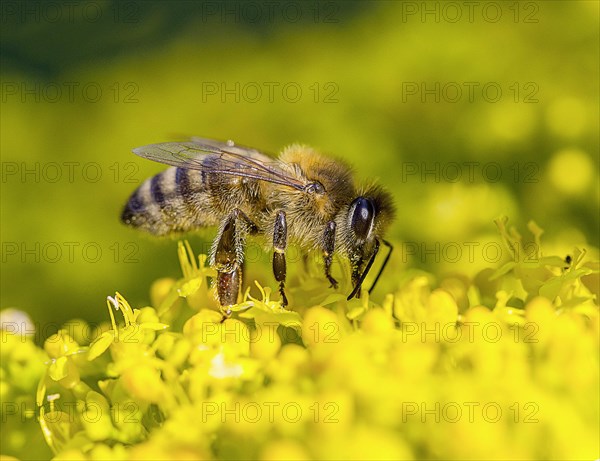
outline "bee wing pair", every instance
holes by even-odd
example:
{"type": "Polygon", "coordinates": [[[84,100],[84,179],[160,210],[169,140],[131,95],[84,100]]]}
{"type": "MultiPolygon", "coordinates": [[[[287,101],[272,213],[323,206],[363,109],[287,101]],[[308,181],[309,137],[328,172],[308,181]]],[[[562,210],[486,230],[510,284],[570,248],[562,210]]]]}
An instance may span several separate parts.
{"type": "Polygon", "coordinates": [[[150,160],[169,165],[189,169],[203,171],[207,173],[215,173],[256,179],[286,186],[299,190],[305,190],[307,184],[285,173],[273,158],[252,148],[241,146],[236,146],[232,141],[222,142],[209,139],[195,137],[189,142],[170,142],[155,144],[139,147],[132,151],[137,155],[150,160]],[[212,157],[219,160],[216,162],[206,162],[207,157],[212,157]]]}

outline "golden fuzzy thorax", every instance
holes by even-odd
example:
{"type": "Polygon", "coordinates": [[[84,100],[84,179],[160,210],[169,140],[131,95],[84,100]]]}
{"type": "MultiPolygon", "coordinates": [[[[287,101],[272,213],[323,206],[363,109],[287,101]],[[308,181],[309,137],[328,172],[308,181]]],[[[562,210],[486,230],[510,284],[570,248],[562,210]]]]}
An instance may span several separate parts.
{"type": "Polygon", "coordinates": [[[355,192],[350,167],[343,162],[324,156],[308,146],[294,144],[284,149],[279,158],[282,166],[291,175],[307,183],[318,182],[323,186],[325,193],[321,194],[309,194],[305,192],[276,185],[272,187],[272,198],[271,203],[277,208],[285,209],[288,220],[288,231],[292,240],[308,250],[318,249],[322,230],[327,222],[335,219],[337,213],[354,198],[355,192]]]}

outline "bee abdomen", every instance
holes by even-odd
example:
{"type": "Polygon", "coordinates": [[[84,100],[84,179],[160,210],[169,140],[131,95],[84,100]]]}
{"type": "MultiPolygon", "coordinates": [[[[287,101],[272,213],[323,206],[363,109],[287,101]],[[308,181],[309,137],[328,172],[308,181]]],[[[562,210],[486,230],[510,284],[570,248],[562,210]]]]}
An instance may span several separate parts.
{"type": "Polygon", "coordinates": [[[199,172],[186,169],[172,167],[143,182],[130,197],[121,215],[122,222],[133,227],[142,229],[156,235],[164,235],[175,232],[183,232],[207,225],[213,225],[207,218],[207,195],[199,172]]]}

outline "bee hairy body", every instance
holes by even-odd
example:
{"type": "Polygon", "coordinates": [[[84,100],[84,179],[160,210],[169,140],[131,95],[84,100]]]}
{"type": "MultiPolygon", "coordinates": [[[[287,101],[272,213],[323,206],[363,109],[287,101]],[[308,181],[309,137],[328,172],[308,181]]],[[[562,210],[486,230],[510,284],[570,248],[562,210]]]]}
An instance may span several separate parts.
{"type": "MultiPolygon", "coordinates": [[[[285,148],[277,160],[252,149],[240,148],[232,144],[203,139],[192,143],[167,143],[148,146],[134,150],[139,155],[174,166],[148,179],[132,194],[123,211],[121,218],[124,223],[159,236],[188,232],[207,227],[218,226],[218,232],[211,251],[210,262],[223,275],[216,285],[239,284],[246,235],[255,235],[266,249],[274,252],[273,269],[280,286],[283,303],[287,303],[283,289],[285,278],[285,249],[292,242],[304,253],[320,250],[324,254],[326,275],[334,287],[338,285],[329,273],[334,252],[346,256],[351,262],[356,295],[360,289],[360,273],[367,261],[374,258],[375,242],[393,216],[393,207],[389,195],[377,186],[356,188],[351,170],[344,162],[321,155],[308,146],[295,145],[285,148]],[[357,197],[368,197],[365,206],[357,197]],[[229,282],[237,277],[238,282],[229,282]]],[[[225,290],[218,295],[222,305],[234,304],[237,293],[225,290]]]]}

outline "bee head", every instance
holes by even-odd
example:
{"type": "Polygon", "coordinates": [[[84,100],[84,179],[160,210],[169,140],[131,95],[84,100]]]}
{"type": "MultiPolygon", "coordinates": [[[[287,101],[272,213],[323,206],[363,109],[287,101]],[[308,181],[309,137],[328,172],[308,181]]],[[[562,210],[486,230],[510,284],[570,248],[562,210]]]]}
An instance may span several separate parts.
{"type": "Polygon", "coordinates": [[[377,186],[372,186],[365,189],[350,205],[347,216],[349,229],[353,232],[357,244],[361,245],[365,242],[370,241],[381,235],[388,222],[393,218],[394,212],[391,197],[386,191],[377,186]]]}
{"type": "Polygon", "coordinates": [[[382,243],[390,249],[369,291],[371,292],[381,275],[391,255],[392,245],[383,238],[383,234],[388,224],[394,216],[394,208],[390,194],[378,186],[374,185],[359,190],[359,195],[350,204],[347,212],[346,223],[346,231],[341,233],[345,236],[346,250],[353,268],[352,275],[354,288],[347,299],[349,300],[355,296],[360,296],[361,286],[372,265],[382,243]]]}

